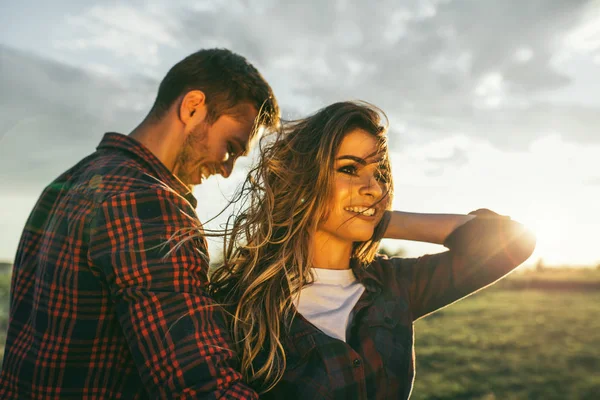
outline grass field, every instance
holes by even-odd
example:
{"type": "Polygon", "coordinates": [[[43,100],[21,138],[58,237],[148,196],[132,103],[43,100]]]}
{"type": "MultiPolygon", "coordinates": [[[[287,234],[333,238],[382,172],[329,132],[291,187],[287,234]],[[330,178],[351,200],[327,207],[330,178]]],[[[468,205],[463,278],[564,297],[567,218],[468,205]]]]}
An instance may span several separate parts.
{"type": "MultiPolygon", "coordinates": [[[[600,270],[570,270],[535,271],[516,273],[498,284],[419,321],[415,325],[416,336],[417,370],[415,385],[411,399],[528,399],[553,400],[600,399],[600,285],[600,270]],[[551,282],[547,287],[538,282],[551,282]]],[[[9,274],[0,273],[0,352],[3,352],[8,306],[9,274]]]]}
{"type": "Polygon", "coordinates": [[[476,294],[416,323],[417,374],[412,399],[600,399],[600,292],[524,290],[498,290],[494,288],[476,294]]]}

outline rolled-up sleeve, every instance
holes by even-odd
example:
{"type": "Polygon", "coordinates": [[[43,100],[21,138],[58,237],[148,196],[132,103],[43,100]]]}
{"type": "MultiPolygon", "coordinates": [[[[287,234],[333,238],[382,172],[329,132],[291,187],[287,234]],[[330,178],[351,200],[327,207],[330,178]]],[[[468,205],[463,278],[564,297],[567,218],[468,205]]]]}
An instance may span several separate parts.
{"type": "Polygon", "coordinates": [[[535,236],[521,224],[491,211],[483,209],[472,212],[476,217],[455,229],[446,240],[444,244],[449,250],[445,252],[412,259],[392,259],[397,274],[409,288],[409,301],[414,320],[426,315],[493,283],[507,274],[529,258],[535,247],[535,236]]]}
{"type": "Polygon", "coordinates": [[[222,311],[204,291],[207,281],[208,259],[200,225],[192,207],[183,197],[167,189],[156,189],[119,194],[102,201],[93,220],[90,238],[89,263],[106,281],[117,316],[141,378],[151,398],[256,399],[257,394],[243,382],[222,311]]]}

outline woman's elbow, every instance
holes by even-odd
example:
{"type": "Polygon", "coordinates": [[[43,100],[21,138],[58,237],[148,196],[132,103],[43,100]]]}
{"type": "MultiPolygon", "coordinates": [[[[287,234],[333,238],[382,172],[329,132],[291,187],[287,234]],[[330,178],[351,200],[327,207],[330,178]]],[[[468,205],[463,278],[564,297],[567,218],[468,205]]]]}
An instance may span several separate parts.
{"type": "Polygon", "coordinates": [[[537,240],[535,234],[525,226],[517,222],[512,221],[512,225],[510,232],[507,236],[508,242],[506,248],[507,252],[515,266],[519,265],[526,261],[533,253],[535,249],[537,240]]]}

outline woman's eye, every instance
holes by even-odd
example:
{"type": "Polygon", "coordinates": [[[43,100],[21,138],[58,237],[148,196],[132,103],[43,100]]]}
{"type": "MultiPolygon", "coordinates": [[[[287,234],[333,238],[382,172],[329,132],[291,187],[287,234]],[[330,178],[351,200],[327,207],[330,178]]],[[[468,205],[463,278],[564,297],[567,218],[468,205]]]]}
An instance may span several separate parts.
{"type": "Polygon", "coordinates": [[[349,165],[338,168],[338,172],[339,172],[350,175],[355,175],[357,171],[355,166],[353,165],[349,165]]]}

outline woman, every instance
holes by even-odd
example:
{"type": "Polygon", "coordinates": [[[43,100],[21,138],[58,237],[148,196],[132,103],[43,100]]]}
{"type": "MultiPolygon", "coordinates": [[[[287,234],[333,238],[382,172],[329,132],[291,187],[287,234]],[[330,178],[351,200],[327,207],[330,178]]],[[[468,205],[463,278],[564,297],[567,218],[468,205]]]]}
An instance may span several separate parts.
{"type": "Polygon", "coordinates": [[[409,397],[414,376],[413,329],[414,321],[492,283],[525,261],[534,250],[534,239],[521,225],[487,210],[479,210],[468,215],[421,214],[390,211],[392,185],[382,112],[367,104],[346,102],[331,105],[309,117],[286,126],[277,139],[262,149],[259,162],[249,175],[243,188],[244,208],[234,223],[223,266],[212,274],[213,295],[226,305],[232,316],[232,333],[241,357],[243,374],[266,398],[331,399],[384,399],[409,397]],[[410,259],[386,257],[375,253],[382,237],[443,244],[450,249],[443,253],[410,259]]]}

